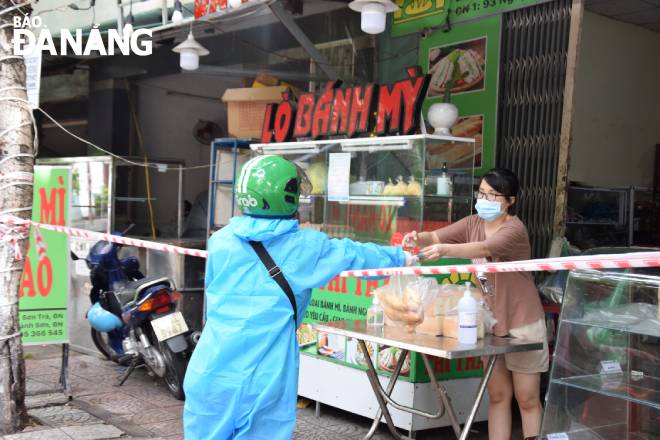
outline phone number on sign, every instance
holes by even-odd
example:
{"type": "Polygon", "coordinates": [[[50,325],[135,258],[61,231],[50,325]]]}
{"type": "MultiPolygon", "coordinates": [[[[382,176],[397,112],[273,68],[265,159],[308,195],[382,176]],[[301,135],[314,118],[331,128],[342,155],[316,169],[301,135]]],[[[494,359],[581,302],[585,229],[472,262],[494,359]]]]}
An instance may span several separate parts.
{"type": "Polygon", "coordinates": [[[489,12],[485,11],[491,8],[495,8],[502,5],[508,6],[514,3],[514,0],[469,0],[462,2],[458,0],[456,5],[451,12],[457,16],[458,16],[472,12],[489,12]]]}
{"type": "Polygon", "coordinates": [[[33,337],[57,336],[63,336],[63,330],[59,329],[57,330],[36,330],[30,331],[25,333],[26,336],[33,337]]]}

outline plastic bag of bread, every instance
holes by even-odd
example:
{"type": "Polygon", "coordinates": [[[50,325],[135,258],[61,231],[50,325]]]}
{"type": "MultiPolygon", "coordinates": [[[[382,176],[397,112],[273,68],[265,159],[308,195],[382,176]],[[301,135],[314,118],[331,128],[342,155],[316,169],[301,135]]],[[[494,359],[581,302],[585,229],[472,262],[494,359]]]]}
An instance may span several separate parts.
{"type": "Polygon", "coordinates": [[[444,319],[445,315],[436,315],[432,313],[425,313],[423,322],[416,327],[415,331],[416,333],[425,334],[433,336],[442,336],[443,332],[444,319]]]}
{"type": "MultiPolygon", "coordinates": [[[[485,336],[483,335],[492,333],[492,328],[498,322],[489,308],[485,300],[482,299],[478,300],[479,306],[479,314],[478,321],[477,338],[480,339],[485,336]]],[[[454,338],[458,338],[458,316],[457,309],[452,309],[449,314],[445,315],[442,323],[443,329],[443,336],[454,338]]]]}
{"type": "MultiPolygon", "coordinates": [[[[438,315],[446,315],[452,312],[458,305],[458,303],[463,296],[465,289],[464,285],[452,284],[442,284],[439,288],[437,297],[435,301],[435,313],[438,315]]],[[[481,302],[483,300],[483,296],[481,290],[477,288],[471,288],[471,295],[477,302],[481,302]]]]}
{"type": "MultiPolygon", "coordinates": [[[[457,324],[454,317],[459,300],[462,298],[465,290],[465,286],[450,284],[444,284],[439,286],[436,296],[426,307],[424,313],[424,321],[416,328],[416,332],[436,336],[441,336],[445,335],[445,326],[449,333],[445,336],[455,337],[457,330],[457,324]],[[445,322],[447,316],[451,317],[445,322]]],[[[472,296],[480,303],[481,309],[480,315],[482,319],[484,332],[490,332],[496,320],[488,308],[484,301],[482,291],[478,287],[470,289],[472,296]]]]}
{"type": "Polygon", "coordinates": [[[414,332],[416,327],[424,321],[424,310],[433,300],[437,294],[437,282],[432,278],[428,278],[411,275],[393,275],[390,280],[389,284],[382,286],[375,292],[384,310],[386,318],[386,324],[404,327],[409,332],[414,332]]]}

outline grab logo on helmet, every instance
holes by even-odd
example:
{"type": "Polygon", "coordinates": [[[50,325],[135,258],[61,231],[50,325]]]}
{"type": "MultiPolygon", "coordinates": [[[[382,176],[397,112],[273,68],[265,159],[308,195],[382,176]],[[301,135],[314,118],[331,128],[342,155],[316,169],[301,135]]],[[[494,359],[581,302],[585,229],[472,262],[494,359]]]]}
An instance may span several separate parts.
{"type": "Polygon", "coordinates": [[[246,195],[237,197],[237,202],[239,206],[247,208],[253,208],[257,207],[258,203],[256,199],[255,199],[252,195],[248,194],[246,195]]]}

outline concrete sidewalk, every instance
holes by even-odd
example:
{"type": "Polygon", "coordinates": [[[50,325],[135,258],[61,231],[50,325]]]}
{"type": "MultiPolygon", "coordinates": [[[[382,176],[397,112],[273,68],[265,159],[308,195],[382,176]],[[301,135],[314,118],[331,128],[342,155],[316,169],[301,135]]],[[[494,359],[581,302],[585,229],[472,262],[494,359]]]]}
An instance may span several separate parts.
{"type": "MultiPolygon", "coordinates": [[[[70,360],[70,377],[74,399],[68,403],[61,394],[42,394],[48,390],[56,388],[59,375],[61,349],[57,346],[26,347],[27,389],[29,395],[28,402],[31,425],[22,433],[0,437],[4,440],[66,440],[135,439],[142,438],[183,439],[182,418],[183,403],[170,396],[165,386],[149,377],[144,370],[137,370],[121,388],[115,386],[124,368],[100,358],[71,351],[70,360]]],[[[315,417],[313,403],[306,408],[298,410],[297,424],[293,440],[361,439],[369,428],[371,420],[329,407],[323,406],[321,418],[315,417]]],[[[417,433],[420,440],[435,438],[455,438],[450,428],[445,428],[417,433]]],[[[473,439],[487,439],[485,423],[476,423],[473,428],[473,439]]],[[[374,438],[378,440],[392,439],[385,426],[381,425],[379,432],[374,438]]]]}

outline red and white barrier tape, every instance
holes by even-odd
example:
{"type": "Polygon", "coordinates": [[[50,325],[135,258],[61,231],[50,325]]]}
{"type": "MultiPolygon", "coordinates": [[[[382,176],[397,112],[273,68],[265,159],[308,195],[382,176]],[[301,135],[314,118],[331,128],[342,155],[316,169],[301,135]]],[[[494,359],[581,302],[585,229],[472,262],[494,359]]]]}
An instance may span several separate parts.
{"type": "MultiPolygon", "coordinates": [[[[339,276],[346,277],[379,277],[397,274],[430,275],[435,275],[461,273],[483,273],[534,271],[548,271],[582,269],[615,269],[645,267],[660,267],[660,252],[635,253],[581,256],[494,263],[436,266],[417,266],[402,268],[388,268],[364,270],[354,270],[342,272],[339,276]]],[[[0,218],[0,241],[14,243],[17,238],[30,225],[35,226],[35,230],[48,230],[67,234],[71,236],[92,240],[102,240],[124,245],[151,249],[167,253],[174,253],[203,258],[207,258],[207,251],[187,248],[144,240],[119,236],[69,227],[44,224],[21,219],[13,216],[5,216],[0,218]],[[7,230],[16,231],[12,234],[6,234],[7,230]]],[[[40,256],[45,250],[45,243],[37,236],[37,245],[40,256]]]]}
{"type": "MultiPolygon", "coordinates": [[[[174,253],[204,258],[207,258],[207,251],[187,248],[166,244],[126,237],[63,226],[44,224],[9,216],[0,218],[0,226],[8,224],[25,227],[31,225],[35,227],[35,231],[42,230],[48,230],[63,233],[72,236],[92,240],[102,240],[124,245],[151,249],[168,253],[174,253]]],[[[45,250],[45,244],[36,233],[38,251],[40,256],[45,250]]],[[[2,239],[2,231],[0,228],[0,239],[2,239]]]]}
{"type": "Polygon", "coordinates": [[[18,245],[19,241],[28,237],[29,231],[29,223],[27,223],[23,220],[14,216],[5,216],[0,219],[0,242],[4,242],[13,247],[15,259],[18,260],[22,259],[21,251],[18,245]]]}
{"type": "Polygon", "coordinates": [[[389,268],[365,270],[354,270],[342,272],[339,276],[346,277],[379,277],[397,274],[422,275],[436,275],[460,273],[471,273],[520,272],[548,271],[582,269],[614,269],[644,267],[660,267],[660,252],[646,252],[640,253],[613,254],[555,258],[480,264],[434,266],[415,266],[403,268],[389,268]]]}

